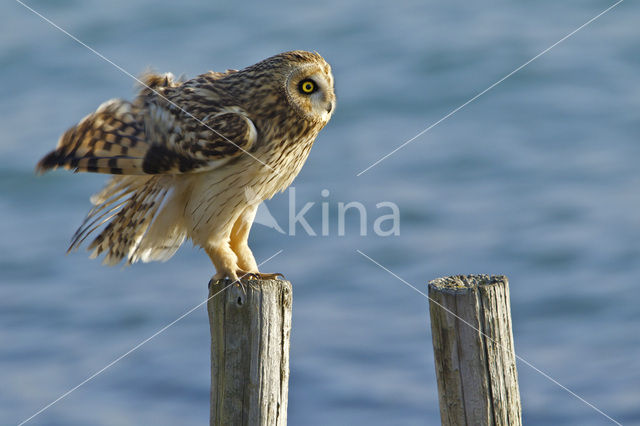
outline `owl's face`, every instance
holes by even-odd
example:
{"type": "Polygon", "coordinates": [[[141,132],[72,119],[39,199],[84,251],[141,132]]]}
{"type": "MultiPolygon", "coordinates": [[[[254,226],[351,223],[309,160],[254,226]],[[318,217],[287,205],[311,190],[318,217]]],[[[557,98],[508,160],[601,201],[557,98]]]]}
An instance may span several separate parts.
{"type": "Polygon", "coordinates": [[[333,78],[330,66],[323,60],[300,64],[292,69],[286,81],[285,88],[288,100],[291,105],[301,116],[310,121],[326,124],[329,120],[335,108],[336,99],[333,84],[333,78]]]}
{"type": "Polygon", "coordinates": [[[254,115],[252,119],[263,117],[272,121],[278,114],[281,119],[288,120],[291,112],[320,129],[328,122],[335,108],[336,99],[333,85],[334,81],[330,65],[317,53],[297,50],[282,53],[266,59],[241,71],[229,73],[215,83],[220,87],[224,87],[228,92],[232,93],[235,100],[254,115]]]}

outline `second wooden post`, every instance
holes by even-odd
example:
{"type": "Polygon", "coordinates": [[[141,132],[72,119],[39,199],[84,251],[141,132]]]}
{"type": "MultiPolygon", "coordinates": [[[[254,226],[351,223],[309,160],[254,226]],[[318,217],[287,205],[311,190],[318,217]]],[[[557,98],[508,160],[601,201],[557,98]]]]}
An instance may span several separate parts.
{"type": "Polygon", "coordinates": [[[508,281],[504,276],[470,275],[441,278],[429,282],[430,315],[442,425],[453,426],[464,425],[521,425],[521,409],[511,323],[508,281]]]}
{"type": "Polygon", "coordinates": [[[211,407],[210,426],[231,425],[286,425],[287,419],[289,364],[289,343],[291,328],[292,289],[289,281],[275,280],[253,280],[243,283],[243,288],[236,284],[230,285],[228,279],[210,283],[208,308],[211,336],[211,407]]]}

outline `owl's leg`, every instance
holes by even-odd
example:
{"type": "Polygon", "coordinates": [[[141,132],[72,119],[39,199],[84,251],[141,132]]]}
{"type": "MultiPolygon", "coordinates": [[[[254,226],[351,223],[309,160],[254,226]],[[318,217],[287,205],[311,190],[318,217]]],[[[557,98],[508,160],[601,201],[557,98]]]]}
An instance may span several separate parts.
{"type": "Polygon", "coordinates": [[[261,279],[265,280],[276,279],[279,277],[285,278],[281,273],[260,273],[254,256],[248,245],[248,239],[251,227],[255,217],[258,205],[251,205],[245,209],[236,221],[232,229],[230,243],[231,248],[237,256],[239,269],[236,274],[241,277],[261,279]]]}
{"type": "Polygon", "coordinates": [[[241,272],[250,273],[258,273],[258,267],[252,252],[248,245],[248,238],[251,226],[255,217],[257,209],[257,205],[251,205],[242,212],[234,224],[230,236],[230,245],[231,249],[236,255],[238,260],[237,264],[241,272]]]}
{"type": "Polygon", "coordinates": [[[217,280],[228,278],[234,281],[238,280],[237,269],[238,271],[238,259],[236,255],[230,247],[228,241],[224,241],[218,244],[211,244],[204,248],[207,254],[208,254],[216,269],[216,273],[212,279],[217,280]]]}

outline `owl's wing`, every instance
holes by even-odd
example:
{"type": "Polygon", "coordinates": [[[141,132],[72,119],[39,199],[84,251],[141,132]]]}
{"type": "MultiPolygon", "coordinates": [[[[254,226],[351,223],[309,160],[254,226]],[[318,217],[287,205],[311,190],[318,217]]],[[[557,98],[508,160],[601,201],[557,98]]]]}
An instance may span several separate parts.
{"type": "Polygon", "coordinates": [[[44,157],[38,164],[36,170],[40,172],[61,167],[77,171],[132,175],[153,174],[178,174],[215,169],[252,148],[257,139],[257,131],[250,119],[240,110],[221,110],[199,121],[178,109],[160,105],[148,105],[141,107],[127,101],[116,99],[102,104],[96,112],[86,117],[77,125],[68,130],[61,138],[56,149],[44,157]]]}

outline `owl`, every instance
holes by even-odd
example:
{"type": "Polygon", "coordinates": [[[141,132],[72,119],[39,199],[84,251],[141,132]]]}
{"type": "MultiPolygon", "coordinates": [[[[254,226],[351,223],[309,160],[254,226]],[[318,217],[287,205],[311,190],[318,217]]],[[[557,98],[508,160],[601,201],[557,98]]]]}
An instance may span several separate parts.
{"type": "Polygon", "coordinates": [[[319,132],[329,121],[335,108],[334,81],[330,66],[319,54],[302,51],[292,51],[276,55],[239,71],[209,72],[187,81],[175,80],[171,74],[145,74],[138,96],[132,101],[113,99],[104,103],[61,136],[56,149],[41,159],[36,169],[39,173],[60,167],[78,172],[94,172],[114,175],[104,188],[90,199],[94,206],[73,237],[69,250],[76,248],[92,233],[99,233],[89,246],[92,259],[104,253],[104,263],[109,265],[169,259],[187,238],[205,250],[217,271],[213,278],[237,280],[246,275],[272,279],[276,274],[261,274],[248,243],[249,232],[259,203],[288,187],[300,171],[319,132]]]}

